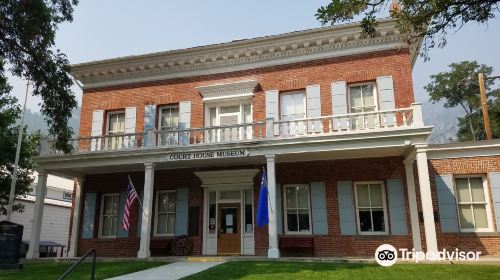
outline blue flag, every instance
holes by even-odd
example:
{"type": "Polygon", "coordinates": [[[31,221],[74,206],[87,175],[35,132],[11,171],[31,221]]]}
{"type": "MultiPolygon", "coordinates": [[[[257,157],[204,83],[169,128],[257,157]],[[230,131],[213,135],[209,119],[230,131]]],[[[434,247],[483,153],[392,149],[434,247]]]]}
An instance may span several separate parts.
{"type": "Polygon", "coordinates": [[[257,226],[261,228],[265,225],[269,223],[268,208],[268,197],[267,178],[265,170],[264,171],[263,169],[261,182],[259,199],[257,211],[257,226]]]}

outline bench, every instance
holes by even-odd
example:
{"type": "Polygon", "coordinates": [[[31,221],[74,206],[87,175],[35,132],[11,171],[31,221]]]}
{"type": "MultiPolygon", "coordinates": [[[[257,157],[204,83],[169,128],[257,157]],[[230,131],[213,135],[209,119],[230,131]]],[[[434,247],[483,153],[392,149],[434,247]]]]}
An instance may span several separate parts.
{"type": "Polygon", "coordinates": [[[309,249],[311,254],[309,255],[314,256],[314,240],[312,236],[308,237],[299,236],[299,237],[286,236],[282,236],[279,240],[279,246],[280,250],[284,250],[283,251],[291,249],[296,249],[293,251],[302,251],[302,249],[309,249]]]}

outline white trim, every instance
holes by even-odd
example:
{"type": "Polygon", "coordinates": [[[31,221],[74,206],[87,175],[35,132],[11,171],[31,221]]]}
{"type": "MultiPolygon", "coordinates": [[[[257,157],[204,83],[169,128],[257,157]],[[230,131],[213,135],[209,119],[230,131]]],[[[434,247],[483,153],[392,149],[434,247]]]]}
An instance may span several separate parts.
{"type": "MultiPolygon", "coordinates": [[[[312,235],[312,217],[311,204],[310,185],[308,184],[284,184],[282,187],[284,211],[284,216],[285,234],[288,235],[312,235]],[[294,187],[306,187],[307,189],[308,200],[309,230],[307,231],[289,231],[287,221],[288,207],[286,203],[287,202],[286,195],[286,188],[292,188],[294,187]]],[[[297,204],[296,210],[299,210],[298,206],[297,204]]],[[[299,209],[304,209],[305,208],[301,208],[299,209]]]]}
{"type": "Polygon", "coordinates": [[[100,219],[99,223],[98,236],[99,239],[103,239],[116,238],[116,237],[118,230],[119,222],[118,220],[119,216],[120,198],[120,194],[118,193],[102,193],[100,197],[100,205],[101,203],[100,210],[100,214],[99,219],[100,219]],[[104,236],[102,235],[103,223],[103,217],[104,203],[105,197],[114,197],[112,196],[116,196],[118,200],[116,212],[116,220],[117,218],[116,225],[116,231],[114,235],[104,236]]]}
{"type": "MultiPolygon", "coordinates": [[[[469,175],[453,175],[453,185],[455,193],[455,202],[460,232],[468,233],[469,232],[494,232],[493,226],[489,192],[486,176],[483,175],[471,174],[469,175]],[[472,196],[470,184],[470,178],[481,178],[483,188],[485,203],[468,203],[466,202],[462,204],[470,205],[475,204],[485,205],[486,215],[488,226],[488,228],[463,229],[461,225],[458,197],[458,192],[456,183],[456,179],[461,179],[459,178],[465,179],[463,178],[468,178],[468,186],[470,194],[472,200],[472,196]]],[[[472,215],[474,226],[475,228],[474,213],[472,210],[472,215]]]]}
{"type": "MultiPolygon", "coordinates": [[[[154,227],[153,236],[156,237],[163,237],[174,236],[175,234],[175,222],[174,225],[174,230],[172,234],[159,234],[157,231],[158,220],[159,212],[159,198],[160,194],[165,193],[176,193],[176,190],[157,190],[155,196],[155,206],[154,223],[154,227]]],[[[172,214],[173,212],[175,216],[176,215],[176,211],[172,212],[167,212],[167,214],[172,214]]],[[[167,223],[167,228],[168,226],[168,221],[167,223]]],[[[177,205],[177,200],[176,203],[177,205]]]]}
{"type": "MultiPolygon", "coordinates": [[[[388,212],[387,208],[386,199],[385,185],[383,181],[362,181],[353,183],[354,187],[355,201],[355,207],[357,222],[357,229],[359,235],[388,235],[389,229],[389,224],[387,212],[388,212]],[[358,201],[357,186],[362,184],[366,184],[371,185],[380,184],[382,191],[382,198],[384,217],[384,227],[385,231],[377,231],[365,232],[361,231],[359,214],[358,201]]],[[[373,229],[373,217],[371,216],[372,220],[371,224],[373,229]]],[[[375,208],[370,206],[369,208],[375,208]]],[[[370,201],[371,204],[371,198],[370,201]]]]}

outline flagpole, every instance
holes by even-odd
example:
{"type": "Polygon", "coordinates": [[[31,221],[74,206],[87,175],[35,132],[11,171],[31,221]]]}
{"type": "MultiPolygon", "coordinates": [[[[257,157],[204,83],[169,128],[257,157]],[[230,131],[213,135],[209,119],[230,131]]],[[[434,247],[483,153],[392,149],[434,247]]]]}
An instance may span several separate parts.
{"type": "MultiPolygon", "coordinates": [[[[145,214],[144,211],[144,210],[140,197],[138,196],[137,202],[138,201],[141,207],[143,214],[145,214]]],[[[135,192],[138,194],[138,192],[137,192],[133,183],[130,177],[130,175],[128,175],[129,180],[132,184],[131,185],[135,192]]],[[[147,218],[147,215],[146,216],[147,218]]]]}

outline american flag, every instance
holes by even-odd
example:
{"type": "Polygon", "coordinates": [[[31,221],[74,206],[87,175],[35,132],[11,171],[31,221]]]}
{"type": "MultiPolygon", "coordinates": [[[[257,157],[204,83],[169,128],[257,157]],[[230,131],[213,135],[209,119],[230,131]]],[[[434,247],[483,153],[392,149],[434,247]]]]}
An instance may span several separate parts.
{"type": "Polygon", "coordinates": [[[129,225],[130,220],[129,219],[130,213],[130,209],[136,199],[138,199],[138,196],[134,186],[130,177],[129,178],[129,182],[127,192],[127,199],[126,199],[124,212],[122,225],[123,229],[123,230],[128,231],[130,223],[129,225]]]}

